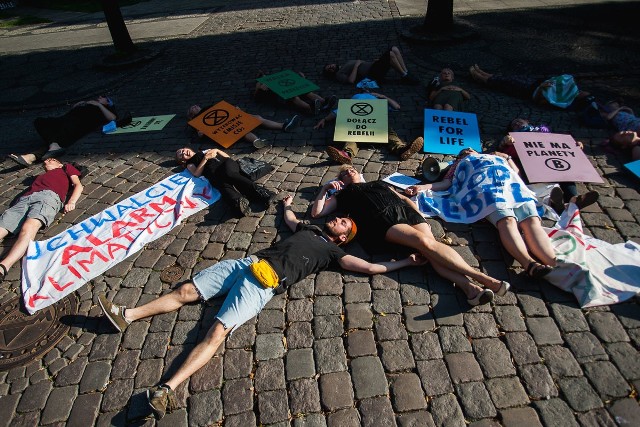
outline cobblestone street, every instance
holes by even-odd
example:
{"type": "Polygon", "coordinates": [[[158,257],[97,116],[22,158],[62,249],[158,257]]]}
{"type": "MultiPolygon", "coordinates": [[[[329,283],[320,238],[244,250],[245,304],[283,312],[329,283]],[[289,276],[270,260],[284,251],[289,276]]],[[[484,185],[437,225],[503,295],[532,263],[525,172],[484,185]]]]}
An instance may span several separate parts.
{"type": "MultiPolygon", "coordinates": [[[[214,358],[177,389],[180,408],[158,421],[150,418],[145,391],[171,375],[210,328],[223,300],[184,306],[179,311],[132,323],[125,333],[117,333],[102,313],[96,297],[102,292],[115,303],[132,307],[147,303],[220,260],[246,256],[290,235],[280,203],[241,219],[226,202],[220,200],[71,295],[78,300],[78,314],[62,317],[71,329],[42,359],[0,373],[0,426],[254,426],[336,427],[359,426],[640,426],[640,354],[640,309],[638,297],[617,305],[580,309],[575,297],[541,280],[531,279],[503,248],[496,229],[486,221],[468,225],[429,220],[436,236],[443,235],[470,265],[512,285],[513,290],[490,305],[469,307],[463,294],[428,266],[406,268],[390,274],[367,276],[334,269],[310,276],[269,301],[264,310],[229,336],[214,358]],[[170,266],[179,266],[183,277],[169,283],[159,277],[170,266]]],[[[277,122],[295,114],[284,106],[256,103],[250,95],[257,71],[299,70],[321,87],[319,94],[350,98],[354,90],[321,76],[324,63],[373,58],[392,44],[401,48],[411,74],[421,80],[421,86],[401,85],[396,74],[379,90],[400,103],[403,109],[389,114],[395,130],[407,142],[422,134],[426,86],[444,65],[456,71],[456,81],[472,95],[466,110],[477,113],[485,149],[499,141],[512,118],[527,117],[583,142],[590,159],[605,181],[602,185],[578,183],[579,193],[596,189],[601,198],[581,213],[587,234],[611,243],[640,242],[640,181],[622,166],[630,159],[601,147],[608,131],[583,127],[575,112],[544,109],[478,85],[467,72],[474,62],[489,70],[540,75],[574,72],[581,87],[605,101],[622,95],[629,106],[640,111],[640,40],[636,24],[640,3],[623,3],[457,13],[477,30],[476,37],[454,44],[413,45],[400,35],[423,18],[404,15],[395,1],[286,0],[275,3],[242,0],[234,3],[190,1],[170,19],[203,18],[188,34],[137,41],[137,45],[162,52],[148,64],[120,71],[103,71],[92,66],[111,46],[90,46],[0,54],[0,155],[27,151],[40,141],[32,123],[36,117],[63,114],[74,102],[108,92],[122,110],[137,116],[178,114],[162,131],[111,135],[94,133],[76,143],[61,160],[77,162],[90,170],[77,209],[61,217],[37,239],[52,236],[183,169],[174,162],[174,150],[191,143],[185,114],[192,103],[204,105],[223,100],[277,122]]],[[[303,116],[301,126],[291,133],[256,128],[255,133],[271,145],[257,150],[243,139],[228,150],[235,158],[248,156],[269,162],[275,170],[258,181],[281,194],[295,194],[293,212],[314,224],[309,207],[321,186],[339,171],[323,150],[332,142],[333,127],[312,129],[321,116],[303,116]]],[[[413,176],[424,154],[405,161],[370,144],[359,152],[353,162],[369,182],[397,171],[413,176]]],[[[38,168],[21,169],[5,158],[0,167],[0,204],[4,209],[29,183],[38,168]]],[[[20,295],[20,267],[14,266],[0,286],[0,304],[20,295]]],[[[395,246],[382,253],[368,253],[355,243],[346,251],[378,262],[407,254],[395,246]]],[[[70,33],[105,23],[80,22],[56,28],[70,33]]],[[[136,20],[163,18],[144,14],[144,3],[136,20]]],[[[0,243],[7,250],[12,238],[0,243]]]]}

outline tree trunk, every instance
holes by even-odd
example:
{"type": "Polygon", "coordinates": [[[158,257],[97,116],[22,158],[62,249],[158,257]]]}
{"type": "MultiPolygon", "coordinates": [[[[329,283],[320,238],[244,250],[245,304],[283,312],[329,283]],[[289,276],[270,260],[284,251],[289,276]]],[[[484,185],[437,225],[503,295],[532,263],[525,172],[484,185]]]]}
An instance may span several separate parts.
{"type": "Polygon", "coordinates": [[[426,14],[423,26],[425,31],[431,33],[445,33],[451,31],[453,28],[453,0],[428,0],[426,14]]]}
{"type": "Polygon", "coordinates": [[[129,34],[119,7],[118,0],[101,0],[102,6],[108,26],[116,51],[123,53],[133,53],[136,49],[129,34]]]}

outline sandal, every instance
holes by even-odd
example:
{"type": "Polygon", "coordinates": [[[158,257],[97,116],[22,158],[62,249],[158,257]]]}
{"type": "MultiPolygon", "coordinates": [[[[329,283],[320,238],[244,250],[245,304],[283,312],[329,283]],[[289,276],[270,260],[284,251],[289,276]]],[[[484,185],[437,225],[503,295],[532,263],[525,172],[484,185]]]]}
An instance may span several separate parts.
{"type": "Polygon", "coordinates": [[[501,281],[500,285],[501,285],[499,289],[495,292],[494,293],[498,296],[504,296],[508,292],[511,287],[510,283],[509,283],[505,281],[501,281]]]}
{"type": "Polygon", "coordinates": [[[595,191],[590,191],[586,193],[576,197],[575,204],[580,211],[584,208],[597,202],[599,198],[599,194],[595,191]]]}
{"type": "Polygon", "coordinates": [[[59,148],[57,149],[49,150],[42,156],[41,160],[46,160],[50,158],[54,158],[65,153],[65,149],[63,148],[59,148]]]}
{"type": "Polygon", "coordinates": [[[526,271],[529,276],[537,279],[545,277],[548,274],[554,269],[548,265],[544,265],[535,261],[533,261],[527,266],[526,271]]]}
{"type": "Polygon", "coordinates": [[[11,160],[24,167],[31,167],[33,164],[26,161],[21,155],[9,154],[8,157],[11,160]]]}
{"type": "Polygon", "coordinates": [[[7,275],[8,274],[7,269],[3,264],[0,264],[0,281],[4,280],[4,279],[7,275]]]}
{"type": "Polygon", "coordinates": [[[472,306],[476,306],[486,304],[491,302],[494,298],[494,292],[489,289],[484,289],[475,296],[473,299],[467,299],[468,304],[472,306]]]}

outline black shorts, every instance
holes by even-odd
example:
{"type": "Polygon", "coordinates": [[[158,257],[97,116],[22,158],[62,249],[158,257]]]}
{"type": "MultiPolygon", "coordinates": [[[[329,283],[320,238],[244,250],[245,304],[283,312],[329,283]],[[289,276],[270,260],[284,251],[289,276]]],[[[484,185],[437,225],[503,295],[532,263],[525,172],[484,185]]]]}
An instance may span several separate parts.
{"type": "Polygon", "coordinates": [[[370,246],[379,247],[384,244],[388,230],[395,225],[400,224],[416,225],[417,224],[426,223],[424,217],[411,207],[405,204],[399,204],[395,203],[389,205],[383,210],[365,220],[365,224],[358,225],[362,232],[361,234],[363,243],[370,246]]]}
{"type": "Polygon", "coordinates": [[[385,79],[385,77],[391,67],[390,60],[390,53],[391,49],[389,49],[379,58],[375,61],[374,61],[369,70],[367,77],[378,82],[383,82],[385,79]]]}

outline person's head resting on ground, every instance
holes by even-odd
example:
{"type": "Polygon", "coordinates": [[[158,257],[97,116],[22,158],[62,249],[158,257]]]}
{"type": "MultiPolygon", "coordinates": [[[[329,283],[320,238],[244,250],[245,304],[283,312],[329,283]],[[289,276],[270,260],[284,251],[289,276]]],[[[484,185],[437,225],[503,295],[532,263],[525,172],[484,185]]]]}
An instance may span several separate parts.
{"type": "Polygon", "coordinates": [[[514,118],[510,123],[507,128],[507,132],[542,132],[546,133],[550,132],[550,128],[545,125],[540,125],[536,126],[531,124],[529,120],[524,118],[514,118]]]}
{"type": "Polygon", "coordinates": [[[454,71],[449,68],[443,68],[441,71],[439,76],[440,84],[453,82],[454,78],[454,71]]]}
{"type": "Polygon", "coordinates": [[[335,217],[325,223],[324,231],[332,240],[332,241],[338,245],[344,245],[349,243],[355,238],[357,231],[357,227],[352,218],[346,217],[335,217]]]}
{"type": "Polygon", "coordinates": [[[458,159],[462,159],[472,154],[477,154],[477,152],[472,148],[464,148],[458,153],[457,158],[458,159]]]}
{"type": "Polygon", "coordinates": [[[617,132],[612,135],[610,139],[611,144],[616,148],[623,150],[627,150],[639,145],[640,145],[640,137],[636,131],[629,130],[617,132]]]}
{"type": "Polygon", "coordinates": [[[339,70],[339,66],[335,63],[330,63],[332,64],[326,64],[323,68],[323,73],[322,71],[323,76],[330,79],[334,79],[336,74],[339,70]]]}
{"type": "Polygon", "coordinates": [[[188,160],[192,158],[195,154],[194,150],[188,147],[183,147],[177,150],[176,149],[175,157],[177,162],[182,165],[185,165],[188,160]]]}
{"type": "Polygon", "coordinates": [[[351,184],[364,182],[362,176],[353,166],[349,165],[342,165],[339,170],[337,175],[337,179],[342,182],[345,186],[351,184]]]}
{"type": "Polygon", "coordinates": [[[49,158],[43,161],[43,167],[45,171],[49,171],[61,168],[64,166],[63,163],[58,160],[54,158],[49,158]]]}
{"type": "Polygon", "coordinates": [[[99,95],[96,100],[101,104],[107,107],[114,107],[114,102],[111,98],[104,95],[99,95]]]}
{"type": "Polygon", "coordinates": [[[195,105],[190,106],[188,110],[187,111],[187,116],[188,120],[190,120],[197,116],[202,110],[202,108],[197,104],[193,104],[195,105]]]}

